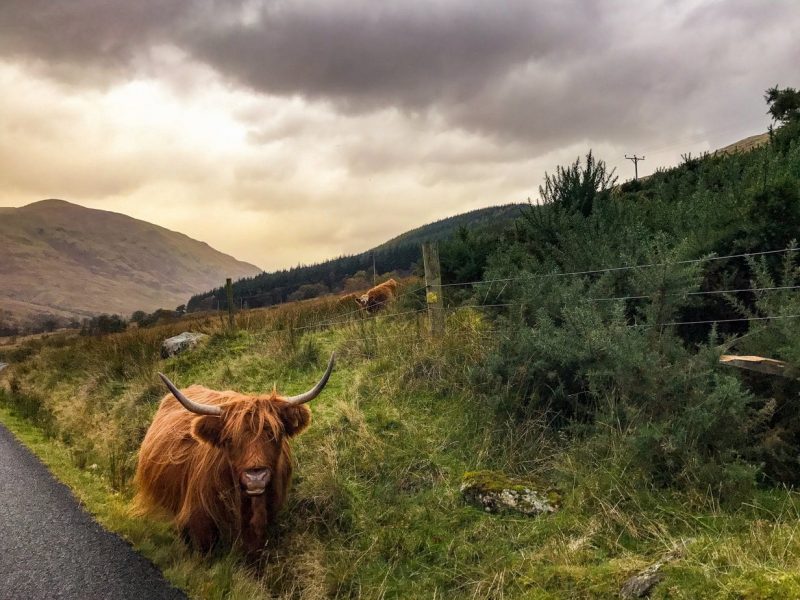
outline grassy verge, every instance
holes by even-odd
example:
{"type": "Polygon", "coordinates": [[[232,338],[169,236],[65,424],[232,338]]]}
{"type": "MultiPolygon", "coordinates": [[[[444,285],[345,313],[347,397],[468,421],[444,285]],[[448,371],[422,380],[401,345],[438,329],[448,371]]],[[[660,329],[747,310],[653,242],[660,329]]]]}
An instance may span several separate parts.
{"type": "Polygon", "coordinates": [[[262,320],[230,335],[209,325],[210,342],[200,349],[162,363],[157,355],[158,341],[173,331],[161,329],[134,331],[101,339],[40,344],[13,366],[0,417],[67,485],[104,526],[121,534],[162,569],[169,579],[197,598],[612,598],[628,577],[677,548],[681,557],[664,568],[664,580],[652,593],[653,598],[800,598],[800,500],[795,493],[781,490],[760,491],[743,505],[721,506],[714,497],[653,488],[633,475],[619,439],[625,433],[611,430],[602,445],[552,436],[540,423],[514,424],[497,411],[496,399],[482,395],[473,385],[474,369],[485,357],[484,323],[472,314],[449,324],[447,339],[436,343],[420,335],[416,321],[394,318],[339,327],[295,338],[276,332],[262,320]],[[299,463],[289,504],[269,548],[269,563],[260,577],[249,571],[232,554],[200,557],[188,551],[165,523],[129,517],[130,477],[138,445],[162,393],[152,374],[161,369],[181,385],[193,383],[252,392],[278,387],[293,394],[313,383],[332,348],[341,356],[326,393],[313,404],[314,423],[293,445],[299,463]],[[492,469],[547,479],[563,491],[562,511],[543,519],[487,514],[464,504],[458,490],[464,471],[492,469]]]}
{"type": "Polygon", "coordinates": [[[134,517],[130,513],[130,497],[113,489],[104,475],[91,468],[81,469],[75,466],[70,448],[57,440],[50,437],[8,408],[0,406],[0,422],[5,426],[44,463],[57,479],[67,485],[81,504],[102,526],[124,538],[138,551],[156,564],[167,579],[195,598],[265,598],[264,586],[246,570],[238,565],[236,556],[219,557],[213,561],[207,561],[189,551],[166,523],[134,517]]]}

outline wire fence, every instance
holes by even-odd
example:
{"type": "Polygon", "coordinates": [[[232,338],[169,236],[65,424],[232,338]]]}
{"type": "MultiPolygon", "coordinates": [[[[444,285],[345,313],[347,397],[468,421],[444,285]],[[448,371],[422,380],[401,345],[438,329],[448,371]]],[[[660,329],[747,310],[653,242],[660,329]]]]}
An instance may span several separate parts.
{"type": "MultiPolygon", "coordinates": [[[[442,284],[443,289],[459,286],[477,288],[481,285],[499,283],[507,284],[495,297],[500,298],[509,283],[540,278],[595,275],[610,272],[705,263],[727,260],[793,253],[797,252],[800,248],[784,249],[716,256],[670,262],[658,262],[562,272],[527,274],[523,276],[503,278],[493,278],[476,281],[442,284]]],[[[379,312],[373,314],[359,307],[300,326],[286,326],[254,333],[258,337],[292,332],[302,332],[346,325],[362,325],[379,320],[391,320],[405,317],[409,318],[428,312],[428,307],[390,312],[380,312],[385,304],[413,296],[425,290],[428,286],[419,286],[401,292],[383,302],[379,302],[374,306],[379,312]]],[[[707,290],[687,290],[679,292],[663,293],[657,290],[649,293],[602,297],[587,297],[580,300],[586,302],[639,301],[653,299],[676,298],[783,292],[792,292],[800,289],[800,285],[737,287],[707,290]]],[[[747,316],[735,318],[681,320],[647,323],[635,323],[628,326],[644,328],[772,321],[800,318],[800,314],[747,316]]],[[[483,302],[463,304],[442,309],[449,315],[468,310],[502,309],[536,305],[537,301],[487,302],[490,293],[487,289],[483,302]]],[[[365,341],[407,336],[407,333],[398,335],[362,336],[346,338],[343,342],[365,341]]],[[[480,330],[482,335],[500,333],[499,329],[480,330]]]]}
{"type": "Polygon", "coordinates": [[[545,278],[588,275],[648,268],[663,267],[694,264],[700,263],[777,254],[793,252],[797,252],[800,248],[786,248],[788,249],[766,251],[750,253],[744,253],[722,256],[712,256],[696,259],[669,262],[649,263],[601,268],[597,269],[565,272],[543,273],[528,274],[523,276],[491,279],[460,283],[454,283],[442,284],[442,287],[469,286],[491,283],[521,281],[545,278]]]}

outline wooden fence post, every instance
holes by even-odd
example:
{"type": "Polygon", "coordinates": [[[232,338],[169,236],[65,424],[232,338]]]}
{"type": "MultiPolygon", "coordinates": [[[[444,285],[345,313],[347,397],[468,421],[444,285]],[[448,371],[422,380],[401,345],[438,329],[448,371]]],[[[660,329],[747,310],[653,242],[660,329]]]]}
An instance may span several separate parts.
{"type": "Polygon", "coordinates": [[[226,278],[226,290],[228,313],[229,328],[233,330],[235,326],[234,315],[234,304],[233,295],[232,282],[231,278],[226,278]]]}
{"type": "Polygon", "coordinates": [[[445,326],[441,280],[441,271],[438,250],[437,246],[435,242],[423,242],[422,247],[424,268],[425,272],[426,296],[431,333],[435,337],[440,337],[444,336],[445,326]]]}

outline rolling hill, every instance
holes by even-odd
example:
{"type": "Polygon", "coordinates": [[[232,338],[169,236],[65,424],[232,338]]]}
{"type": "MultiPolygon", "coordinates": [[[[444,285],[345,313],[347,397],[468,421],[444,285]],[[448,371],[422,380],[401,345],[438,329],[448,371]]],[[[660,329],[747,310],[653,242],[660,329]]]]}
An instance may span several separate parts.
{"type": "Polygon", "coordinates": [[[746,152],[750,150],[761,146],[768,143],[770,138],[769,133],[760,133],[748,137],[717,150],[716,153],[721,153],[728,154],[736,152],[746,152]]]}
{"type": "Polygon", "coordinates": [[[64,201],[49,199],[18,208],[0,208],[0,309],[17,321],[45,313],[71,318],[107,313],[128,314],[136,310],[153,310],[160,307],[172,308],[186,302],[190,296],[213,286],[226,277],[241,278],[258,274],[262,271],[253,265],[239,261],[183,234],[117,213],[87,208],[64,201]]]}
{"type": "Polygon", "coordinates": [[[367,252],[370,253],[404,245],[418,245],[424,241],[436,241],[447,238],[461,227],[471,228],[480,227],[502,227],[519,216],[521,207],[525,204],[509,204],[478,209],[439,220],[405,232],[367,252]]]}
{"type": "MultiPolygon", "coordinates": [[[[347,290],[347,280],[365,272],[372,273],[373,265],[378,273],[410,272],[421,259],[420,242],[425,241],[439,241],[448,239],[462,228],[477,231],[498,231],[503,229],[519,216],[521,204],[508,204],[475,210],[450,217],[405,232],[376,247],[358,254],[331,259],[317,264],[266,273],[236,281],[233,287],[235,300],[247,301],[249,307],[267,306],[305,297],[296,295],[304,288],[308,289],[307,298],[333,291],[347,290]]],[[[220,287],[192,297],[188,305],[189,310],[201,310],[226,304],[224,289],[220,287]]],[[[367,285],[368,278],[364,278],[362,284],[367,285]]]]}

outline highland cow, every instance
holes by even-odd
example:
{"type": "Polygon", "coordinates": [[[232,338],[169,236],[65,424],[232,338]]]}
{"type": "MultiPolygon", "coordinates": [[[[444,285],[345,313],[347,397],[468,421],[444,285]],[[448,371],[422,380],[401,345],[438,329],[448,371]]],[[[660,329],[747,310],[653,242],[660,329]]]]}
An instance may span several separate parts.
{"type": "Polygon", "coordinates": [[[311,390],[297,396],[283,397],[274,392],[265,395],[251,396],[229,391],[216,391],[195,385],[179,391],[164,374],[158,373],[170,392],[162,401],[141,446],[135,479],[137,491],[136,502],[140,512],[167,511],[186,540],[205,553],[219,540],[227,544],[241,544],[250,559],[257,559],[266,542],[267,530],[286,500],[292,473],[292,457],[288,440],[304,430],[310,422],[311,412],[305,404],[315,398],[325,386],[333,368],[335,356],[331,355],[326,371],[320,380],[311,390]]]}
{"type": "Polygon", "coordinates": [[[378,285],[370,289],[366,293],[355,299],[356,303],[362,308],[371,313],[375,312],[384,307],[396,296],[398,283],[393,279],[390,279],[385,282],[378,285]]]}

